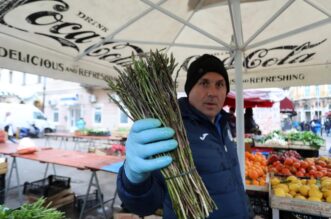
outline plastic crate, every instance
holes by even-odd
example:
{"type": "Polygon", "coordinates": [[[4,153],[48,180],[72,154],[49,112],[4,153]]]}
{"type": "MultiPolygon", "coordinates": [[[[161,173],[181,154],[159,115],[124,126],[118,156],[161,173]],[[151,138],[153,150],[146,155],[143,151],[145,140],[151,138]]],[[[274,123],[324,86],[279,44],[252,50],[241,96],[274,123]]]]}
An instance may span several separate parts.
{"type": "MultiPolygon", "coordinates": [[[[93,207],[99,204],[98,197],[99,191],[96,189],[94,192],[89,194],[87,198],[86,203],[85,209],[88,209],[93,207]]],[[[75,208],[79,211],[82,209],[85,197],[87,196],[85,195],[81,195],[79,196],[75,196],[75,200],[74,204],[75,208]]],[[[103,195],[101,192],[101,198],[103,203],[103,195]]]]}
{"type": "Polygon", "coordinates": [[[265,219],[272,219],[272,210],[269,206],[269,202],[268,193],[262,192],[247,192],[247,193],[249,197],[251,206],[254,213],[254,214],[259,216],[265,219]]]}
{"type": "Polygon", "coordinates": [[[294,212],[280,210],[279,213],[279,215],[280,219],[328,219],[328,217],[317,216],[305,214],[294,212]]]}
{"type": "Polygon", "coordinates": [[[0,204],[4,204],[5,200],[5,196],[6,182],[6,174],[1,174],[0,177],[0,204]]]}
{"type": "Polygon", "coordinates": [[[32,195],[40,197],[42,196],[45,197],[49,197],[58,193],[66,189],[70,188],[70,177],[66,177],[53,175],[51,175],[46,178],[32,182],[26,182],[24,183],[23,194],[26,195],[32,195]]]}

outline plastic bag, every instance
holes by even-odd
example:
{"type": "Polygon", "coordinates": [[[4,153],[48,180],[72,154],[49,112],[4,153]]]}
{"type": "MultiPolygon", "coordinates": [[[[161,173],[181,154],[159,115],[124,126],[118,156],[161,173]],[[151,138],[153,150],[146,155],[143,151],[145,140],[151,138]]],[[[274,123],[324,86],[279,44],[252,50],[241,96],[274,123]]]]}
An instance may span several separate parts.
{"type": "Polygon", "coordinates": [[[33,153],[37,151],[37,147],[33,141],[29,138],[22,138],[19,143],[19,146],[17,148],[17,153],[22,154],[28,154],[33,153]]]}

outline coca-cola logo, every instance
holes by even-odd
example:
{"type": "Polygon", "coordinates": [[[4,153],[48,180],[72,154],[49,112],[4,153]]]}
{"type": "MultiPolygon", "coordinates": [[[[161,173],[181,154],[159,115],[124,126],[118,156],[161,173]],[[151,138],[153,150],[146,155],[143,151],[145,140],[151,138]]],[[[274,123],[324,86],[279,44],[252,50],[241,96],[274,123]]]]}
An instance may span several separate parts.
{"type": "Polygon", "coordinates": [[[85,52],[87,56],[93,57],[99,60],[119,65],[125,65],[131,61],[131,55],[141,53],[144,51],[139,47],[126,42],[120,42],[104,41],[105,39],[104,35],[109,30],[103,25],[79,10],[76,15],[80,20],[71,21],[65,15],[70,9],[69,4],[62,0],[27,0],[23,1],[15,0],[10,0],[8,1],[0,1],[2,5],[0,8],[0,23],[8,27],[46,37],[55,41],[62,47],[68,49],[72,49],[78,53],[85,52]],[[96,27],[90,29],[84,27],[85,22],[90,24],[90,26],[96,27]],[[31,12],[31,10],[24,10],[26,7],[33,8],[38,11],[31,12]],[[94,49],[94,45],[100,42],[104,42],[101,45],[94,49]],[[81,21],[81,24],[76,21],[81,21]],[[99,31],[94,30],[97,28],[99,31]]]}
{"type": "MultiPolygon", "coordinates": [[[[248,69],[252,69],[260,67],[267,67],[278,66],[287,64],[291,64],[304,63],[310,61],[316,55],[316,51],[311,51],[311,49],[320,45],[327,41],[327,39],[324,39],[316,43],[309,42],[309,41],[299,45],[288,45],[280,46],[269,48],[258,49],[249,53],[245,58],[243,62],[243,67],[248,69]]],[[[220,59],[224,62],[225,67],[228,69],[234,68],[234,56],[230,56],[229,54],[222,54],[220,59]]],[[[200,55],[195,55],[187,58],[184,62],[184,69],[188,69],[189,64],[200,55]]],[[[218,54],[214,54],[215,56],[219,56],[218,54]]]]}

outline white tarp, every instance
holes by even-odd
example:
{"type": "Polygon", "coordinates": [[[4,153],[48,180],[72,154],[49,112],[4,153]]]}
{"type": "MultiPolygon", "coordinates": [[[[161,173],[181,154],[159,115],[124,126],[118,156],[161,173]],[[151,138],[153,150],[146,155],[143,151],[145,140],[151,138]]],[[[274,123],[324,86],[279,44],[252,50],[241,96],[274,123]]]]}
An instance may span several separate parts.
{"type": "MultiPolygon", "coordinates": [[[[34,0],[0,0],[0,68],[4,68],[43,75],[54,78],[94,85],[105,85],[103,78],[116,74],[112,67],[120,67],[130,61],[130,55],[157,49],[166,48],[168,52],[172,52],[179,63],[188,63],[197,56],[203,53],[211,53],[224,60],[229,69],[231,82],[235,84],[234,69],[234,51],[243,51],[243,88],[272,87],[286,87],[296,85],[331,83],[330,71],[331,67],[331,2],[327,0],[268,0],[242,1],[240,5],[241,11],[229,10],[233,1],[141,0],[34,0]],[[241,29],[236,28],[234,16],[240,16],[238,25],[241,29]],[[237,38],[242,34],[242,39],[237,38]]],[[[186,73],[183,69],[179,76],[179,90],[183,89],[186,73]]]]}

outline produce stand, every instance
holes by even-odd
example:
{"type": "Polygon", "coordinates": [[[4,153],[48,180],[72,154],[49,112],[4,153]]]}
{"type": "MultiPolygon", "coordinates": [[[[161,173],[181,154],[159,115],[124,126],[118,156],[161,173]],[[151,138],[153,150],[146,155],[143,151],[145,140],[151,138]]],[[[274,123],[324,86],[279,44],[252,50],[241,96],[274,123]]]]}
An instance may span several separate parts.
{"type": "MultiPolygon", "coordinates": [[[[320,202],[305,200],[298,199],[294,198],[280,197],[275,196],[272,191],[271,187],[269,187],[269,192],[270,206],[272,209],[273,219],[278,219],[280,214],[279,210],[283,210],[293,212],[295,212],[305,216],[318,216],[318,218],[324,217],[326,218],[330,218],[331,216],[331,203],[320,202]]],[[[307,218],[309,217],[305,217],[303,218],[307,218]]]]}
{"type": "MultiPolygon", "coordinates": [[[[253,135],[253,143],[249,148],[251,153],[254,154],[260,153],[270,158],[274,156],[278,157],[277,163],[282,165],[272,165],[275,161],[269,163],[272,159],[268,160],[268,172],[277,169],[277,174],[284,174],[288,170],[290,175],[296,176],[302,168],[307,171],[301,179],[308,179],[311,177],[316,177],[321,180],[321,176],[317,176],[322,172],[322,166],[326,176],[330,177],[330,158],[319,156],[319,150],[325,150],[325,142],[316,139],[320,136],[313,137],[311,141],[303,140],[290,140],[290,138],[274,139],[268,142],[260,136],[255,140],[253,135]],[[308,167],[300,166],[301,164],[308,163],[308,167]],[[280,171],[278,166],[282,166],[284,168],[280,171]],[[291,163],[289,158],[293,155],[291,163]],[[312,146],[308,144],[312,142],[312,146]],[[325,159],[329,159],[327,163],[325,159]],[[309,170],[315,170],[315,174],[314,172],[309,170]],[[318,169],[315,169],[315,164],[318,169]]],[[[250,198],[250,201],[255,214],[263,217],[261,218],[283,219],[324,219],[331,218],[331,203],[326,202],[326,197],[320,201],[312,200],[308,200],[309,196],[304,200],[296,197],[286,196],[287,197],[276,196],[271,188],[271,183],[269,178],[274,175],[267,175],[268,180],[266,180],[268,187],[252,185],[246,185],[246,191],[250,198]],[[265,206],[267,202],[269,209],[265,206]]],[[[309,132],[308,136],[312,134],[309,132]]]]}

